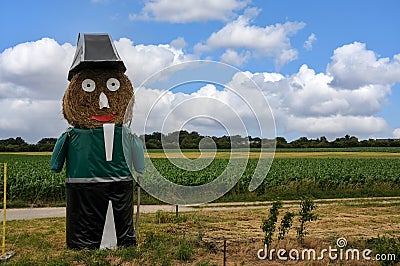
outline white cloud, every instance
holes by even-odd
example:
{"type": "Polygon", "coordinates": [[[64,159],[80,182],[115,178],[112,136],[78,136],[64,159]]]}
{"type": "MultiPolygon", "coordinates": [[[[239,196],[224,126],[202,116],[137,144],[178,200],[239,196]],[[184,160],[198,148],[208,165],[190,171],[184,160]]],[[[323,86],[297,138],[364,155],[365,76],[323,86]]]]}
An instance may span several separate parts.
{"type": "Polygon", "coordinates": [[[146,0],[145,5],[139,14],[130,14],[129,17],[132,20],[151,20],[174,23],[183,23],[205,21],[213,20],[226,21],[238,15],[234,12],[242,9],[247,5],[249,1],[231,0],[218,1],[210,0],[182,0],[178,1],[170,0],[146,0]]]}
{"type": "MultiPolygon", "coordinates": [[[[378,84],[370,84],[353,90],[336,88],[331,85],[332,77],[324,73],[317,73],[304,64],[297,73],[286,77],[278,73],[254,73],[246,72],[245,75],[252,78],[260,87],[268,99],[278,127],[287,133],[295,133],[312,137],[318,137],[324,135],[329,138],[339,137],[348,134],[355,135],[363,138],[383,136],[391,134],[391,129],[385,120],[377,115],[385,104],[386,98],[390,92],[390,86],[378,84]]],[[[158,103],[153,115],[150,119],[151,124],[148,129],[160,130],[160,126],[163,122],[163,116],[171,111],[183,101],[191,101],[190,105],[180,109],[167,124],[167,130],[178,129],[184,124],[186,118],[201,113],[212,117],[218,114],[227,125],[236,130],[235,125],[229,117],[233,115],[216,105],[195,100],[201,97],[220,101],[239,113],[251,131],[257,127],[251,121],[251,114],[244,104],[228,91],[221,91],[212,86],[206,86],[196,92],[191,94],[169,92],[162,96],[163,100],[158,103]]],[[[251,80],[243,79],[244,75],[234,78],[226,86],[240,89],[236,92],[246,96],[246,100],[254,110],[265,110],[261,103],[260,96],[255,93],[251,80]]],[[[149,101],[151,102],[162,95],[161,91],[145,89],[137,94],[138,99],[154,99],[149,101]]],[[[137,102],[137,117],[143,119],[135,121],[140,125],[144,122],[144,115],[151,106],[144,107],[147,103],[137,102]]],[[[196,124],[206,132],[213,132],[215,125],[208,126],[196,124]]]]}
{"type": "Polygon", "coordinates": [[[256,17],[260,10],[253,8],[249,8],[244,13],[235,20],[226,24],[223,28],[216,32],[212,33],[205,43],[199,43],[194,47],[196,52],[201,53],[223,48],[228,49],[244,49],[251,50],[254,57],[269,57],[273,58],[276,66],[278,68],[297,58],[297,50],[293,49],[291,46],[289,37],[295,34],[306,25],[302,22],[287,22],[283,24],[277,24],[264,27],[261,27],[251,24],[252,19],[256,17]]]}
{"type": "Polygon", "coordinates": [[[391,61],[389,58],[378,58],[375,52],[367,49],[365,44],[357,42],[343,46],[336,49],[332,58],[332,62],[327,65],[327,73],[333,76],[332,84],[339,87],[348,88],[358,88],[365,85],[376,84],[390,85],[396,82],[400,82],[400,54],[395,55],[391,61]]]}
{"type": "Polygon", "coordinates": [[[314,33],[312,33],[305,42],[303,47],[307,50],[312,50],[312,48],[313,42],[317,40],[317,39],[314,33]]]}
{"type": "Polygon", "coordinates": [[[44,38],[35,42],[22,43],[3,51],[0,56],[0,138],[21,136],[26,140],[30,142],[36,142],[43,137],[54,137],[59,135],[64,128],[66,128],[66,123],[62,117],[61,106],[61,99],[67,86],[67,75],[76,49],[69,43],[61,45],[54,40],[49,38],[44,38]]]}
{"type": "Polygon", "coordinates": [[[384,135],[388,133],[390,129],[389,126],[383,118],[371,116],[349,116],[333,115],[335,116],[321,117],[303,117],[289,116],[287,123],[287,131],[301,132],[309,136],[318,137],[324,135],[330,138],[342,136],[346,134],[355,135],[364,138],[375,136],[384,135]]]}
{"type": "Polygon", "coordinates": [[[276,82],[281,80],[285,78],[284,77],[282,74],[276,73],[270,73],[266,72],[264,73],[263,74],[264,78],[263,82],[276,82]]]}
{"type": "Polygon", "coordinates": [[[400,138],[400,128],[396,128],[393,132],[393,137],[396,138],[400,138]]]}
{"type": "Polygon", "coordinates": [[[335,88],[330,85],[332,78],[328,75],[322,73],[316,74],[314,70],[310,69],[304,64],[300,69],[298,73],[287,79],[288,83],[282,84],[281,89],[285,89],[284,100],[285,104],[296,114],[304,116],[323,116],[335,114],[348,115],[372,115],[379,111],[385,102],[385,97],[390,91],[390,87],[381,85],[372,85],[364,86],[354,90],[343,90],[335,88]]]}
{"type": "MultiPolygon", "coordinates": [[[[276,120],[277,126],[287,133],[295,133],[312,137],[318,137],[322,135],[332,138],[343,136],[347,134],[356,135],[362,138],[384,136],[392,133],[390,127],[384,119],[378,115],[387,101],[387,97],[391,92],[391,85],[379,78],[361,86],[346,89],[337,87],[332,84],[334,77],[328,73],[317,73],[304,64],[297,73],[289,76],[284,76],[278,73],[270,73],[266,72],[256,73],[245,72],[246,76],[251,77],[259,86],[267,97],[276,120]]],[[[193,94],[180,94],[169,93],[158,112],[168,112],[181,101],[201,97],[207,97],[222,101],[244,116],[249,115],[241,102],[227,92],[210,87],[206,87],[193,94]]],[[[235,77],[232,81],[226,84],[230,87],[240,87],[242,95],[246,95],[248,101],[255,110],[260,110],[260,99],[252,90],[253,86],[249,80],[235,77]]],[[[169,128],[179,127],[181,121],[180,116],[184,117],[185,113],[190,114],[197,110],[210,110],[210,114],[220,113],[224,114],[223,110],[217,111],[216,107],[208,106],[203,103],[198,105],[194,102],[188,109],[181,111],[169,125],[169,128]]],[[[149,92],[145,90],[136,96],[140,99],[149,99],[150,97],[144,95],[149,92]]],[[[145,109],[138,100],[138,114],[145,109]]],[[[207,130],[212,131],[212,125],[207,130]]],[[[150,93],[155,94],[154,89],[150,93]]],[[[159,125],[159,121],[154,124],[159,125]]]]}
{"type": "MultiPolygon", "coordinates": [[[[257,83],[267,98],[272,109],[278,127],[287,133],[296,133],[304,136],[313,137],[325,136],[329,138],[341,137],[347,134],[355,135],[364,138],[391,135],[391,128],[382,117],[377,116],[385,103],[390,90],[390,86],[373,84],[352,90],[339,89],[330,85],[332,77],[323,73],[317,73],[303,64],[298,73],[285,77],[278,73],[254,73],[246,72],[245,74],[257,83]]],[[[137,94],[136,118],[135,122],[138,126],[144,123],[148,112],[152,107],[150,103],[155,102],[158,97],[162,97],[149,119],[148,130],[160,131],[166,114],[172,111],[173,115],[166,124],[166,132],[176,129],[180,129],[188,118],[201,114],[211,117],[217,117],[233,130],[240,131],[235,122],[231,119],[234,112],[238,112],[251,133],[255,131],[256,125],[252,120],[252,112],[246,107],[247,102],[258,114],[262,113],[267,116],[260,120],[268,120],[268,114],[265,110],[260,97],[256,92],[251,80],[246,79],[241,75],[233,78],[227,85],[241,95],[246,97],[246,105],[236,94],[226,90],[217,90],[214,85],[209,85],[191,94],[169,92],[165,94],[161,91],[141,88],[137,94]],[[190,101],[190,105],[174,109],[185,101],[190,101]],[[200,101],[199,98],[208,98],[209,102],[200,101]],[[221,103],[229,107],[231,111],[224,109],[221,103]],[[212,100],[219,100],[216,105],[212,100]],[[139,101],[146,98],[145,102],[139,101]]],[[[215,131],[213,123],[208,126],[198,123],[197,131],[202,130],[209,134],[215,131]]],[[[185,127],[189,130],[197,130],[194,128],[185,127]]]]}
{"type": "Polygon", "coordinates": [[[331,85],[332,77],[324,73],[317,73],[304,64],[298,72],[290,76],[286,77],[271,75],[272,73],[255,73],[252,78],[263,90],[267,96],[274,113],[278,126],[283,129],[288,133],[293,132],[299,132],[304,135],[315,137],[322,135],[333,138],[347,134],[353,134],[362,137],[369,137],[373,135],[386,134],[390,134],[390,128],[384,119],[376,116],[387,101],[387,97],[391,91],[389,85],[373,84],[367,85],[354,89],[343,89],[337,88],[331,85]]]}
{"type": "Polygon", "coordinates": [[[182,49],[186,47],[187,45],[187,43],[183,37],[179,37],[171,41],[170,45],[173,47],[177,49],[182,49]]]}
{"type": "Polygon", "coordinates": [[[0,138],[16,137],[19,136],[31,143],[35,143],[44,137],[58,137],[68,126],[62,116],[61,105],[61,99],[57,100],[17,99],[0,99],[0,133],[1,131],[0,138]]]}
{"type": "MultiPolygon", "coordinates": [[[[251,77],[259,86],[268,99],[279,128],[288,133],[293,132],[311,137],[324,135],[330,138],[351,134],[361,137],[388,136],[400,136],[400,129],[393,130],[379,114],[386,102],[391,90],[392,83],[399,81],[399,75],[395,75],[400,61],[400,55],[395,55],[393,60],[378,59],[373,51],[368,51],[363,44],[355,43],[337,48],[326,73],[317,73],[306,65],[302,66],[297,73],[287,76],[277,73],[262,72],[258,73],[245,72],[246,76],[251,77]],[[362,77],[357,71],[358,67],[364,70],[362,77]],[[352,64],[345,56],[355,59],[352,64]],[[350,71],[349,76],[344,70],[350,71]]],[[[34,42],[23,43],[5,50],[0,55],[0,138],[20,136],[29,141],[36,142],[41,138],[58,136],[66,127],[61,111],[62,96],[67,86],[67,74],[76,48],[69,44],[59,44],[51,39],[45,38],[34,42]]],[[[144,123],[148,111],[156,100],[163,92],[149,88],[137,89],[138,85],[155,72],[171,65],[193,59],[193,55],[186,54],[176,45],[134,45],[129,39],[123,38],[115,42],[118,51],[128,69],[127,74],[136,86],[136,100],[134,118],[134,123],[144,123]]],[[[177,130],[186,117],[200,112],[218,115],[228,126],[238,131],[238,125],[226,108],[227,105],[250,121],[251,114],[240,99],[228,91],[210,85],[192,93],[166,93],[161,102],[156,106],[155,115],[149,122],[154,129],[159,128],[163,114],[177,108],[167,126],[168,130],[177,130]],[[215,106],[215,100],[224,104],[215,106]],[[196,100],[205,98],[211,101],[196,100]],[[182,104],[185,100],[190,104],[182,104]]],[[[229,81],[228,86],[239,86],[253,108],[259,110],[263,109],[259,96],[253,92],[254,86],[240,74],[229,81]]],[[[190,130],[196,130],[196,126],[206,134],[215,134],[215,122],[195,120],[190,125],[190,130]]],[[[225,53],[225,60],[239,64],[247,57],[246,53],[225,53]]],[[[256,128],[252,122],[247,122],[251,128],[256,128]]]]}
{"type": "Polygon", "coordinates": [[[14,47],[4,50],[0,55],[0,98],[17,97],[26,97],[38,99],[56,99],[63,95],[64,89],[67,84],[67,75],[76,49],[68,43],[60,45],[52,39],[44,38],[35,42],[30,42],[19,44],[14,47]]]}
{"type": "Polygon", "coordinates": [[[250,56],[250,52],[248,51],[244,51],[240,54],[239,54],[235,51],[231,49],[227,49],[221,56],[221,60],[226,63],[231,64],[236,66],[240,66],[244,63],[247,62],[250,56]]]}
{"type": "Polygon", "coordinates": [[[141,45],[143,44],[133,45],[132,41],[126,38],[121,38],[120,40],[115,42],[118,51],[127,68],[127,74],[130,78],[134,86],[138,86],[139,85],[153,74],[169,66],[192,59],[196,59],[191,55],[187,55],[180,49],[178,49],[168,44],[162,45],[141,45]]]}
{"type": "MultiPolygon", "coordinates": [[[[253,96],[245,93],[249,88],[241,86],[235,86],[235,92],[228,89],[219,90],[212,84],[206,84],[197,91],[189,94],[185,93],[175,93],[156,90],[148,88],[141,88],[137,91],[136,96],[138,100],[134,109],[134,131],[142,133],[145,124],[146,131],[151,132],[155,131],[167,133],[181,129],[194,130],[204,134],[215,135],[224,134],[234,134],[246,135],[257,130],[257,124],[252,111],[244,100],[243,95],[251,102],[259,102],[250,106],[258,111],[261,119],[271,121],[265,109],[261,110],[257,105],[262,106],[260,99],[261,94],[255,94],[253,90],[253,96]]],[[[270,123],[263,133],[268,134],[272,129],[270,123]]]]}

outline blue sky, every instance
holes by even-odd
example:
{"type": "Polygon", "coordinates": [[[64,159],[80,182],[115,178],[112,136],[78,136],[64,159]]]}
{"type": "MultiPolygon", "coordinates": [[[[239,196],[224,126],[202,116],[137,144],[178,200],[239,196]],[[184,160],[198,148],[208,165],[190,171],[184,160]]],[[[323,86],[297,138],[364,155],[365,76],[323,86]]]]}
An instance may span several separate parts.
{"type": "MultiPolygon", "coordinates": [[[[305,136],[313,138],[324,135],[333,138],[349,134],[362,138],[375,137],[400,137],[400,123],[398,118],[400,95],[400,35],[398,34],[400,3],[394,0],[346,1],[254,1],[228,0],[224,1],[198,0],[173,1],[169,0],[119,1],[115,0],[77,1],[5,1],[2,5],[0,51],[0,138],[21,136],[32,143],[43,137],[56,137],[68,126],[63,120],[61,112],[61,99],[67,85],[66,76],[71,62],[79,32],[108,32],[116,42],[117,48],[128,67],[127,74],[136,86],[149,75],[165,67],[193,59],[208,59],[225,62],[250,73],[251,77],[264,91],[276,120],[278,134],[289,139],[305,136]],[[271,75],[280,75],[278,79],[271,79],[271,75]],[[42,82],[47,78],[49,83],[42,82]]],[[[152,101],[145,89],[136,95],[140,114],[140,102],[152,101]]],[[[179,94],[175,93],[170,97],[171,102],[177,101],[179,94]]],[[[211,94],[218,98],[221,90],[216,88],[211,94]]],[[[193,92],[188,90],[185,97],[193,97],[193,92]]],[[[197,130],[194,122],[189,129],[197,130]]],[[[204,134],[213,132],[203,128],[204,134]]]]}

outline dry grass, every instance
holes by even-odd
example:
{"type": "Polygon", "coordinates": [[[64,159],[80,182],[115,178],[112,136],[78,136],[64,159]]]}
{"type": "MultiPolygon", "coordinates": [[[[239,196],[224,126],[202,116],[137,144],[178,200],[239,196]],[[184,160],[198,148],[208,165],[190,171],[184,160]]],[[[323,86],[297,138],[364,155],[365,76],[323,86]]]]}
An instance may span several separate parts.
{"type": "MultiPolygon", "coordinates": [[[[366,205],[341,203],[333,204],[323,204],[319,206],[316,212],[318,215],[318,220],[308,224],[307,229],[309,233],[306,237],[305,247],[320,250],[329,246],[333,246],[337,238],[344,237],[351,243],[356,243],[360,241],[384,235],[400,236],[400,217],[399,213],[400,207],[399,202],[395,203],[375,202],[376,203],[366,205]]],[[[266,218],[270,209],[266,207],[261,209],[255,209],[232,211],[212,211],[201,214],[211,218],[217,216],[224,220],[207,223],[203,241],[214,242],[221,246],[224,238],[228,240],[229,252],[229,260],[233,263],[248,265],[281,265],[279,262],[259,261],[256,255],[257,250],[262,248],[263,233],[260,228],[262,220],[266,218]]],[[[289,239],[281,241],[274,241],[273,245],[276,249],[281,248],[288,250],[292,248],[302,249],[297,242],[295,230],[289,231],[289,239]]],[[[292,206],[281,212],[291,211],[298,212],[298,207],[292,206]]],[[[329,261],[325,260],[317,264],[313,263],[312,265],[326,265],[329,261]]],[[[292,227],[297,227],[299,223],[296,219],[292,227]]],[[[354,263],[353,265],[366,265],[364,260],[361,264],[354,263]]],[[[222,261],[222,257],[220,256],[215,261],[222,261]]],[[[214,261],[213,256],[209,256],[210,261],[214,261]]],[[[294,263],[285,263],[285,264],[294,265],[294,263]]],[[[303,265],[308,265],[305,261],[303,265]]],[[[284,215],[281,213],[280,218],[284,215]]]]}
{"type": "MultiPolygon", "coordinates": [[[[67,250],[65,243],[65,222],[63,218],[41,219],[26,221],[12,221],[8,223],[7,240],[7,250],[14,250],[17,254],[10,260],[10,264],[19,265],[24,264],[28,261],[34,265],[42,265],[50,263],[54,265],[63,264],[88,265],[160,265],[169,260],[172,265],[222,265],[223,257],[222,249],[224,238],[227,242],[227,265],[311,265],[306,260],[300,263],[292,261],[282,262],[278,260],[270,261],[260,261],[257,257],[257,251],[263,247],[263,233],[260,227],[262,220],[268,216],[269,206],[258,206],[258,208],[218,210],[201,209],[195,212],[181,213],[178,221],[174,217],[174,213],[163,212],[154,214],[143,214],[141,220],[141,228],[138,248],[131,250],[104,251],[94,252],[83,251],[79,252],[67,250]],[[193,249],[189,260],[183,262],[170,254],[176,254],[177,247],[182,244],[182,239],[189,240],[187,248],[193,249]]],[[[318,220],[307,224],[308,234],[305,239],[304,247],[300,246],[296,239],[295,227],[300,223],[296,220],[286,239],[279,241],[275,239],[271,247],[276,248],[292,249],[313,248],[318,251],[329,246],[335,247],[336,238],[345,237],[353,248],[365,248],[365,246],[358,246],[362,241],[384,235],[400,236],[400,205],[398,201],[376,200],[364,203],[349,201],[340,201],[333,203],[319,203],[316,212],[318,220]]],[[[278,225],[285,211],[298,212],[299,206],[285,203],[278,220],[278,225]]],[[[321,261],[313,261],[312,265],[326,265],[330,262],[326,259],[321,261]]],[[[364,262],[358,264],[353,260],[345,265],[369,265],[364,262]]]]}

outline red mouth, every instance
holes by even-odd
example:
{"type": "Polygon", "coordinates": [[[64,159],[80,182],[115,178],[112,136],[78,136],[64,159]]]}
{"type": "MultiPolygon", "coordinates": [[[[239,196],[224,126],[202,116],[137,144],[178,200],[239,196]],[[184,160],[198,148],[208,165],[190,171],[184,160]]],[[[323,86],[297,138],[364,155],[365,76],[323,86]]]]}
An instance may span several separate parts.
{"type": "Polygon", "coordinates": [[[91,115],[91,118],[97,120],[95,121],[103,122],[107,122],[111,120],[117,116],[113,114],[109,114],[107,115],[91,115]]]}

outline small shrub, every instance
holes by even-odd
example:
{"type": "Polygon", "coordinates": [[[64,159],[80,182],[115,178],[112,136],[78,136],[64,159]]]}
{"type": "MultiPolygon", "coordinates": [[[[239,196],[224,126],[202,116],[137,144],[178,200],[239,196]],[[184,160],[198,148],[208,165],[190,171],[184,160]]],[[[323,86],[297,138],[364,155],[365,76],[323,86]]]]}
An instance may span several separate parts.
{"type": "Polygon", "coordinates": [[[286,212],[282,220],[278,229],[279,233],[278,234],[278,239],[280,240],[284,239],[284,237],[288,232],[292,226],[293,221],[295,214],[291,212],[286,212]]]}
{"type": "Polygon", "coordinates": [[[299,243],[302,245],[304,244],[304,238],[308,233],[306,230],[306,225],[305,227],[306,222],[308,222],[313,221],[317,219],[317,215],[312,212],[313,210],[317,208],[317,207],[313,201],[313,200],[306,198],[301,201],[300,206],[301,208],[299,212],[299,217],[300,225],[297,229],[297,235],[299,243]]]}
{"type": "Polygon", "coordinates": [[[272,238],[276,227],[275,225],[277,221],[279,213],[279,209],[283,206],[281,201],[273,201],[271,209],[270,207],[268,219],[262,221],[262,223],[261,227],[263,231],[264,232],[265,232],[264,240],[264,244],[267,246],[267,250],[269,250],[269,248],[272,242],[272,238]]]}

